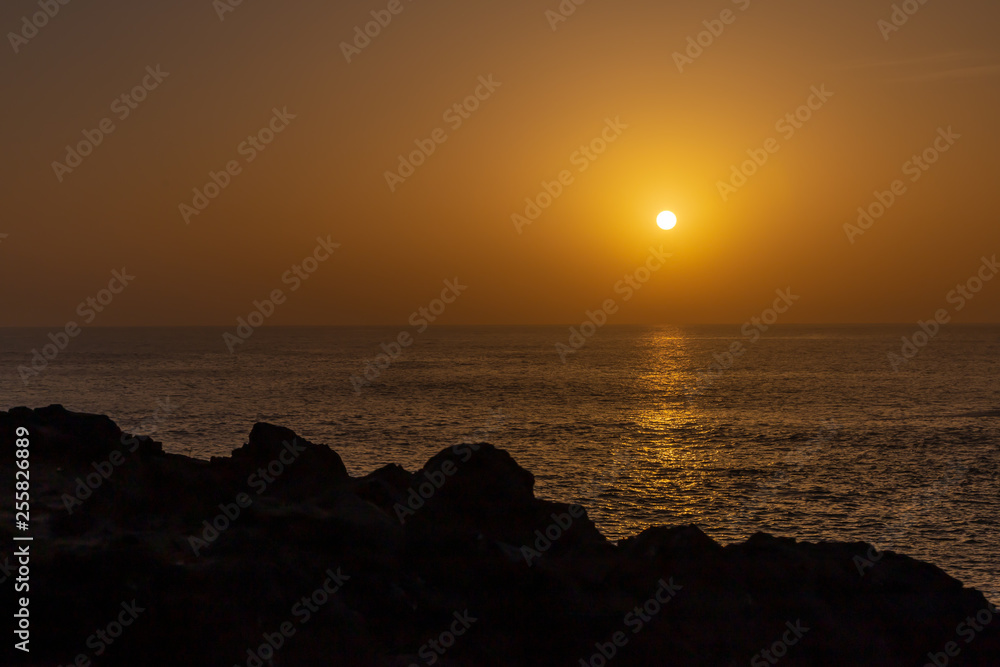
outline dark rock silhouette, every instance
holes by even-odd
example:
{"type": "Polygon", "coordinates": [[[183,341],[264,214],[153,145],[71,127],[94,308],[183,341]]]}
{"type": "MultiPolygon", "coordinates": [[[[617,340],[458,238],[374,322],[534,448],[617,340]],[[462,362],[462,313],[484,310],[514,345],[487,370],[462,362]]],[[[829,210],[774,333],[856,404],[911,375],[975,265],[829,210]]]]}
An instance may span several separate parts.
{"type": "MultiPolygon", "coordinates": [[[[616,545],[606,541],[581,508],[534,498],[534,477],[503,451],[482,443],[445,448],[415,474],[390,465],[353,479],[334,450],[299,439],[290,429],[256,423],[246,444],[228,457],[202,461],[164,452],[158,443],[124,434],[108,417],[77,414],[54,406],[0,412],[2,521],[0,564],[12,563],[15,428],[27,427],[31,445],[31,654],[22,654],[5,643],[3,664],[71,665],[79,654],[96,664],[137,665],[567,665],[901,665],[1000,665],[1000,617],[983,597],[935,567],[892,552],[877,554],[869,544],[805,543],[758,533],[744,543],[723,547],[694,526],[651,528],[616,545]]],[[[2,585],[6,610],[14,610],[16,598],[10,574],[2,585]]]]}

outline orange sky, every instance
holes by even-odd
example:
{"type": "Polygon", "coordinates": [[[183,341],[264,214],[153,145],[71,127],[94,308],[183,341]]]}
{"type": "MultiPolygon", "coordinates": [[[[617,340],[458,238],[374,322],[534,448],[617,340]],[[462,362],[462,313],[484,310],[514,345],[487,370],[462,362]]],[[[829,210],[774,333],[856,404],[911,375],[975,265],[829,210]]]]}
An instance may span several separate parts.
{"type": "MultiPolygon", "coordinates": [[[[283,3],[247,0],[219,16],[223,0],[174,3],[70,2],[34,31],[21,18],[41,11],[36,3],[17,0],[0,9],[0,26],[7,35],[0,61],[4,95],[3,213],[0,230],[0,326],[62,326],[123,267],[136,278],[93,319],[92,325],[231,325],[277,288],[287,297],[267,324],[396,324],[439,295],[447,278],[469,286],[439,321],[451,324],[578,323],[658,248],[672,256],[613,317],[612,323],[740,323],[768,308],[779,288],[801,296],[782,322],[916,322],[949,305],[946,296],[1000,249],[995,200],[1000,98],[1000,6],[990,0],[929,2],[891,31],[892,3],[746,0],[690,3],[587,1],[563,22],[553,19],[560,2],[448,2],[283,3]],[[282,277],[327,238],[340,247],[295,289],[282,277]],[[898,179],[896,201],[861,235],[844,230],[898,179]],[[719,184],[752,155],[768,158],[742,186],[721,194],[719,184]],[[363,48],[344,47],[374,13],[392,20],[363,48]],[[406,179],[389,177],[419,142],[435,149],[406,179]],[[514,223],[544,187],[560,194],[531,224],[514,223]],[[196,215],[181,211],[211,179],[229,183],[196,215]],[[950,129],[953,137],[933,165],[907,164],[950,129]],[[101,142],[70,171],[66,147],[85,140],[84,130],[101,142]],[[654,226],[662,209],[674,210],[681,222],[669,233],[654,226]],[[710,29],[700,53],[687,41],[710,29]],[[589,159],[580,147],[592,143],[605,151],[589,159]],[[797,111],[805,122],[781,120],[797,111]]],[[[954,317],[957,322],[1000,322],[1000,281],[989,283],[954,317]]]]}

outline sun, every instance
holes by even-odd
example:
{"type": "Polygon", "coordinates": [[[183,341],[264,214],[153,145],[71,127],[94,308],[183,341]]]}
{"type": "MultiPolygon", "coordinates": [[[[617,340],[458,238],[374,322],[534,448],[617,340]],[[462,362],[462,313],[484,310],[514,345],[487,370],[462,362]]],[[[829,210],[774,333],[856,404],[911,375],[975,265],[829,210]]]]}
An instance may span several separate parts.
{"type": "Polygon", "coordinates": [[[677,216],[673,213],[669,211],[662,211],[657,217],[657,225],[664,230],[669,230],[674,228],[677,223],[677,216]]]}

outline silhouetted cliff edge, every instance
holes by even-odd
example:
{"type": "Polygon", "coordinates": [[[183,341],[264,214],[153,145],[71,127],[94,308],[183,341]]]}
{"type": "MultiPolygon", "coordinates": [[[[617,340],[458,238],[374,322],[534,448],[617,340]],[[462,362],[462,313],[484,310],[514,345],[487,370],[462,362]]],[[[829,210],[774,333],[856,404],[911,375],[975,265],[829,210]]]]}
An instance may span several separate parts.
{"type": "Polygon", "coordinates": [[[165,453],[157,442],[124,434],[108,417],[74,413],[54,406],[0,412],[2,521],[0,559],[5,618],[16,630],[22,595],[29,595],[30,654],[16,650],[8,633],[3,664],[54,665],[496,665],[838,665],[1000,665],[1000,616],[982,596],[931,565],[860,543],[805,543],[758,534],[741,544],[722,547],[694,526],[651,528],[616,545],[606,541],[581,508],[534,498],[534,478],[505,452],[485,443],[445,448],[415,474],[393,465],[353,479],[335,450],[303,440],[286,428],[255,424],[247,443],[228,457],[203,461],[165,453]],[[30,529],[17,531],[13,504],[20,449],[30,452],[30,529]],[[29,592],[17,592],[18,555],[28,545],[29,592]]]}

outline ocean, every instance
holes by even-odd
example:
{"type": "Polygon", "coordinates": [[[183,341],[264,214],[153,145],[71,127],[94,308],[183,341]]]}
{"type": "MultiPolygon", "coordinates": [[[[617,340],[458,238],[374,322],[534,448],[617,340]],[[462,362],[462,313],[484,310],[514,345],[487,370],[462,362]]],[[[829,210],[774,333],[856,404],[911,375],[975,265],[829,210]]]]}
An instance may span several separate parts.
{"type": "Polygon", "coordinates": [[[154,436],[169,451],[198,457],[225,456],[245,442],[253,422],[265,421],[293,428],[301,437],[335,448],[355,477],[392,462],[414,471],[441,448],[465,441],[487,441],[509,451],[536,478],[536,496],[582,504],[609,539],[625,538],[653,525],[696,524],[722,544],[741,540],[758,531],[810,540],[866,541],[928,561],[1000,603],[1000,326],[949,326],[902,355],[902,340],[918,331],[912,326],[778,326],[754,339],[736,326],[608,326],[572,342],[568,327],[432,327],[422,333],[408,327],[261,328],[229,352],[221,328],[86,328],[38,372],[22,371],[49,340],[49,329],[0,329],[0,408],[62,404],[71,410],[107,414],[127,431],[154,436]],[[394,347],[401,331],[412,335],[412,345],[394,347]]]}

